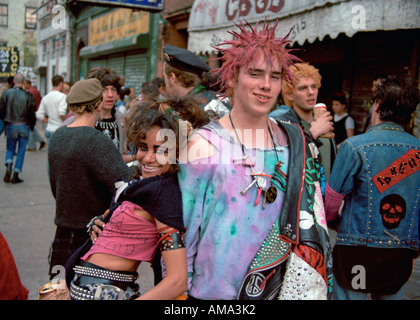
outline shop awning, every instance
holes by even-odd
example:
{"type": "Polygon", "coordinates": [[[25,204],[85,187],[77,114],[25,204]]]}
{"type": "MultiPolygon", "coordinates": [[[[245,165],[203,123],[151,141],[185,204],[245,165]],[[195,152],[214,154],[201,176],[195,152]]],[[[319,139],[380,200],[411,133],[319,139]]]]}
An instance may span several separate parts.
{"type": "Polygon", "coordinates": [[[84,47],[80,50],[80,56],[87,59],[103,55],[107,55],[123,51],[143,49],[147,49],[144,45],[148,42],[144,39],[149,35],[139,34],[116,40],[101,44],[84,47]]]}
{"type": "Polygon", "coordinates": [[[190,15],[188,31],[189,32],[188,49],[197,54],[205,54],[213,51],[212,45],[218,44],[223,40],[228,40],[232,36],[226,31],[235,29],[235,23],[245,20],[251,24],[267,19],[271,22],[278,18],[278,26],[277,31],[280,36],[284,36],[293,28],[289,38],[295,43],[302,45],[306,42],[312,43],[318,39],[322,41],[326,35],[334,39],[343,32],[350,38],[357,32],[384,30],[411,29],[420,28],[420,0],[384,0],[380,1],[364,0],[351,1],[347,0],[254,0],[195,0],[190,15]]]}

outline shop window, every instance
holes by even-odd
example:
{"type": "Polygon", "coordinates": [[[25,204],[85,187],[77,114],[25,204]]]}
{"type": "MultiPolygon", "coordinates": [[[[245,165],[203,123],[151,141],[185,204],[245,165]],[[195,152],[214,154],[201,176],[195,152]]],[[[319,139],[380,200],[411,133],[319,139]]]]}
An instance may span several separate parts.
{"type": "Polygon", "coordinates": [[[0,4],[0,27],[8,27],[8,4],[0,4]]]}
{"type": "Polygon", "coordinates": [[[37,18],[37,14],[35,13],[36,9],[37,8],[30,7],[26,7],[25,10],[25,28],[28,29],[34,29],[36,28],[37,18]]]}

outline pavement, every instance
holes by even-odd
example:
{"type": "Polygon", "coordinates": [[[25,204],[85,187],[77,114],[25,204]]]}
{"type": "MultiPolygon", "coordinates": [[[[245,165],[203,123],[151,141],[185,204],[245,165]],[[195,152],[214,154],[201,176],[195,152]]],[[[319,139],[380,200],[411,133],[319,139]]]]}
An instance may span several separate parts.
{"type": "MultiPolygon", "coordinates": [[[[55,233],[54,219],[55,215],[55,201],[51,192],[46,170],[47,148],[34,152],[26,152],[22,174],[19,175],[25,182],[16,185],[2,182],[5,170],[4,163],[6,144],[4,133],[0,138],[0,231],[7,240],[15,259],[22,283],[29,291],[29,300],[37,300],[38,294],[38,289],[49,281],[48,272],[49,267],[48,260],[49,249],[55,233]]],[[[420,300],[420,257],[416,263],[412,276],[407,284],[404,299],[413,299],[420,300]]],[[[142,263],[138,271],[140,275],[139,283],[143,293],[153,287],[153,272],[148,263],[142,263]]],[[[45,138],[43,124],[38,121],[36,127],[41,136],[45,138]]]]}

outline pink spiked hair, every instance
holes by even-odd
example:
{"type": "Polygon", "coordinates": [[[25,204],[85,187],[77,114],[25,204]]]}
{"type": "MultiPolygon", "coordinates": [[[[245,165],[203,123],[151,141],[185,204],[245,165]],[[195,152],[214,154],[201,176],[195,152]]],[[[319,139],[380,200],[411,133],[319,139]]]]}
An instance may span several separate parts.
{"type": "Polygon", "coordinates": [[[214,70],[214,73],[219,75],[219,82],[224,96],[228,97],[233,95],[232,88],[229,87],[228,82],[236,78],[240,67],[246,66],[253,61],[256,53],[262,52],[268,60],[271,65],[276,58],[282,66],[282,81],[292,82],[293,75],[290,70],[290,66],[296,61],[302,61],[298,58],[289,52],[293,50],[285,48],[291,42],[288,38],[290,32],[283,38],[276,38],[275,33],[278,23],[277,19],[271,29],[266,18],[261,31],[257,33],[258,21],[253,28],[249,23],[245,21],[246,26],[241,22],[235,25],[239,28],[239,32],[231,31],[227,31],[233,36],[233,40],[225,41],[213,47],[221,53],[222,57],[213,59],[222,61],[222,66],[214,70]],[[222,46],[231,46],[227,48],[222,48],[222,46]],[[250,29],[248,32],[246,25],[250,29]]]}

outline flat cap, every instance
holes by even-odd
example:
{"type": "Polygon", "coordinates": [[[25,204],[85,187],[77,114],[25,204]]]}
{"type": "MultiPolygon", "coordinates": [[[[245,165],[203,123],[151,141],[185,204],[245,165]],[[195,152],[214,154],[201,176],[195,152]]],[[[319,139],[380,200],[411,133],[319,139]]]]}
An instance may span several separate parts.
{"type": "Polygon", "coordinates": [[[98,79],[94,78],[90,78],[92,79],[83,80],[76,82],[71,88],[69,93],[66,98],[66,101],[69,105],[88,104],[94,103],[101,99],[103,90],[101,83],[98,79]]]}
{"type": "Polygon", "coordinates": [[[166,63],[167,63],[173,67],[179,69],[183,71],[194,73],[199,75],[203,72],[207,72],[210,71],[210,68],[205,62],[192,52],[186,49],[179,48],[171,45],[166,45],[163,49],[166,63]]]}

